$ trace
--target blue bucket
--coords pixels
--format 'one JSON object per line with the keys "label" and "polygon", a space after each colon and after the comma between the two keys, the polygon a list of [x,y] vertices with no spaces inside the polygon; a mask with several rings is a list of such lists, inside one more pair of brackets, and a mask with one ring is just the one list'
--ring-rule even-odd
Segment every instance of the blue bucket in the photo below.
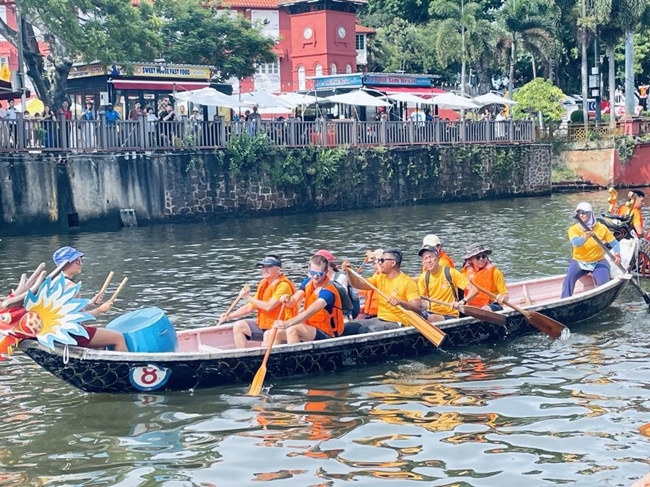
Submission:
{"label": "blue bucket", "polygon": [[176,351],[178,344],[178,339],[174,327],[161,309],[154,307],[148,307],[125,314],[107,323],[106,328],[121,332],[124,336],[129,352],[155,353]]}

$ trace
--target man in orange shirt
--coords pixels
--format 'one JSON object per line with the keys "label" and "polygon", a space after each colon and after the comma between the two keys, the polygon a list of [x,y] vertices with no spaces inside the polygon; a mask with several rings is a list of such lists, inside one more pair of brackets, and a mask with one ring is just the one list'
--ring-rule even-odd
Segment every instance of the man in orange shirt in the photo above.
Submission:
{"label": "man in orange shirt", "polygon": [[[222,322],[243,317],[257,311],[257,319],[244,319],[237,321],[233,324],[233,336],[236,348],[245,348],[248,340],[262,341],[264,337],[264,332],[272,327],[275,321],[286,316],[280,316],[281,304],[281,298],[286,295],[291,296],[295,291],[293,283],[282,273],[281,260],[277,255],[267,255],[256,265],[261,268],[262,277],[254,297],[250,295],[250,289],[240,291],[240,297],[248,301],[248,303],[229,314],[224,313],[219,320]],[[284,311],[292,316],[291,307]]]}

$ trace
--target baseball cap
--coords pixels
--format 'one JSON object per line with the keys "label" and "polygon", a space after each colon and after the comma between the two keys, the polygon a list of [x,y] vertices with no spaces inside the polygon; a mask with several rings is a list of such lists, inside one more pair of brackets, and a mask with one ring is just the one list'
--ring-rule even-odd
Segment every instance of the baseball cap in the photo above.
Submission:
{"label": "baseball cap", "polygon": [[279,258],[274,257],[270,256],[266,256],[260,261],[255,265],[262,267],[265,266],[274,266],[281,267],[281,262]]}

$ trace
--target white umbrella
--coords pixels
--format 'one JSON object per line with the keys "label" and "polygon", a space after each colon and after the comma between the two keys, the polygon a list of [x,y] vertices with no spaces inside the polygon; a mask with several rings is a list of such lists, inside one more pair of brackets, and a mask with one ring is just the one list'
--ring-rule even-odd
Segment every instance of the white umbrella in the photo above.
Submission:
{"label": "white umbrella", "polygon": [[302,106],[311,105],[317,103],[318,99],[316,96],[294,92],[284,93],[278,95],[278,97],[291,104],[295,106]]}
{"label": "white umbrella", "polygon": [[436,105],[441,108],[456,109],[476,109],[481,107],[475,103],[470,99],[448,92],[443,94],[432,97],[429,103]]}
{"label": "white umbrella", "polygon": [[209,87],[187,91],[178,91],[173,94],[176,99],[182,101],[191,101],[192,103],[209,106],[217,106],[235,109],[239,108],[241,106],[246,106],[239,103],[234,98]]}
{"label": "white umbrella", "polygon": [[240,93],[241,101],[249,106],[254,106],[256,105],[261,108],[279,107],[292,109],[296,106],[296,105],[285,100],[278,96],[263,90],[260,90],[241,94]]}
{"label": "white umbrella", "polygon": [[507,105],[514,105],[518,102],[503,97],[491,92],[473,98],[473,101],[481,106],[492,105],[490,104]]}
{"label": "white umbrella", "polygon": [[380,97],[410,104],[429,104],[433,103],[429,100],[413,94],[411,93],[397,93],[393,94],[387,95]]}
{"label": "white umbrella", "polygon": [[329,102],[360,106],[388,107],[392,105],[388,102],[384,101],[377,97],[374,97],[362,90],[354,91],[342,94],[330,96],[324,99],[324,100]]}

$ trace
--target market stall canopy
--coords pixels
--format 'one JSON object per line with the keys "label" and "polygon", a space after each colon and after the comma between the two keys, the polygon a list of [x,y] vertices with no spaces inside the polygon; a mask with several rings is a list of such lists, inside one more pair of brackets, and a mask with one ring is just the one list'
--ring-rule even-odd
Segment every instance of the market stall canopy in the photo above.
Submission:
{"label": "market stall canopy", "polygon": [[387,95],[380,97],[383,98],[388,99],[409,104],[432,104],[431,100],[423,98],[414,94],[410,93],[396,93],[394,94]]}
{"label": "market stall canopy", "polygon": [[373,96],[362,90],[357,90],[350,92],[327,97],[323,100],[330,102],[350,105],[361,106],[388,107],[392,105],[390,103],[379,98]]}
{"label": "market stall canopy", "polygon": [[177,92],[174,95],[176,100],[185,101],[189,101],[195,104],[210,106],[217,106],[235,109],[237,109],[241,106],[247,106],[239,103],[233,98],[212,88],[207,87],[199,89],[187,91]]}
{"label": "market stall canopy", "polygon": [[233,95],[233,97],[239,97],[243,103],[244,103],[248,106],[257,106],[261,108],[267,108],[276,107],[292,109],[297,105],[289,102],[278,96],[263,90],[259,90],[247,93],[241,93],[238,95]]}
{"label": "market stall canopy", "polygon": [[460,96],[450,92],[432,97],[429,103],[436,105],[441,108],[458,109],[476,109],[481,107],[471,100],[471,99]]}
{"label": "market stall canopy", "polygon": [[502,105],[513,105],[517,104],[517,102],[501,96],[491,92],[476,97],[472,99],[477,105],[484,106],[493,104]]}

